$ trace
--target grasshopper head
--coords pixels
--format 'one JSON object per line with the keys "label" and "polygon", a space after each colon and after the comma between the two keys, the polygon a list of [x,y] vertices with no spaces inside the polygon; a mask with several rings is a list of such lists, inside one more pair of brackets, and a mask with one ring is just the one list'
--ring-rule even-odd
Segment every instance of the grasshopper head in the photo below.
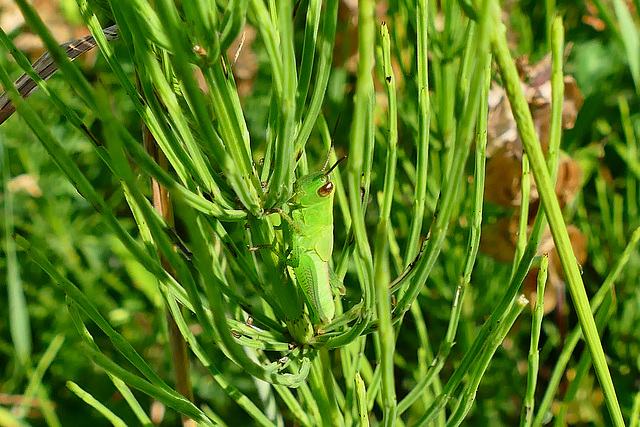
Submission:
{"label": "grasshopper head", "polygon": [[294,194],[292,198],[293,203],[300,206],[309,206],[321,203],[331,199],[334,188],[334,185],[330,178],[330,174],[338,165],[342,161],[347,157],[343,157],[327,170],[326,169],[327,163],[321,171],[309,174],[302,177],[297,180],[294,185]]}
{"label": "grasshopper head", "polygon": [[296,181],[292,203],[303,206],[308,206],[321,203],[329,198],[332,194],[334,187],[334,185],[329,176],[323,171],[321,171],[303,176]]}

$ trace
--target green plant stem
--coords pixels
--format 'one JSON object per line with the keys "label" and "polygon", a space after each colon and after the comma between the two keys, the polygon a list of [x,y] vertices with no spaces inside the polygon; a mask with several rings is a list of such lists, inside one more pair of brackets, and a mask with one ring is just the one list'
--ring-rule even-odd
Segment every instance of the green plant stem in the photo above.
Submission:
{"label": "green plant stem", "polygon": [[120,418],[95,398],[89,393],[84,390],[79,386],[75,383],[71,381],[67,381],[67,388],[86,403],[95,409],[108,420],[115,427],[126,427],[127,424]]}
{"label": "green plant stem", "polygon": [[[579,269],[563,219],[550,174],[545,165],[545,160],[535,130],[528,104],[521,90],[518,73],[508,48],[504,26],[500,20],[500,8],[495,0],[492,4],[493,24],[492,47],[518,127],[525,150],[529,156],[540,196],[558,252],[580,323],[592,356],[596,372],[603,390],[613,423],[617,426],[623,426],[624,422],[594,320],[589,307],[589,303]],[[561,20],[557,19],[554,25],[554,32],[562,33],[563,29]]]}
{"label": "green plant stem", "polygon": [[368,325],[374,311],[375,303],[375,293],[373,271],[373,261],[366,228],[361,189],[365,185],[365,194],[364,201],[368,201],[366,186],[362,181],[363,173],[368,172],[364,170],[364,159],[362,154],[372,151],[367,147],[367,142],[373,142],[372,130],[369,125],[373,118],[373,111],[374,89],[372,75],[372,68],[374,56],[375,37],[374,14],[374,3],[370,0],[365,0],[359,4],[358,33],[358,45],[360,57],[358,67],[354,117],[351,129],[351,144],[347,167],[350,211],[352,215],[352,226],[356,247],[354,260],[356,265],[358,278],[361,285],[364,303],[360,312],[360,320],[346,332],[327,341],[327,348],[334,348],[339,347],[356,339]]}
{"label": "green plant stem", "polygon": [[[442,392],[427,411],[426,417],[433,418],[435,414],[443,410],[455,390],[463,379],[470,368],[476,356],[481,350],[491,331],[496,329],[500,323],[504,323],[504,318],[513,304],[523,281],[530,268],[546,225],[546,216],[540,211],[535,219],[530,237],[519,264],[502,298],[489,318],[481,328],[463,359],[446,384]],[[550,156],[547,160],[547,167],[551,174],[556,169],[557,156]],[[434,364],[434,370],[443,368],[444,361],[438,353],[437,360]],[[442,351],[446,355],[451,348],[447,346]],[[561,110],[553,110],[552,114],[561,115]],[[561,122],[552,120],[552,123],[558,124]],[[558,139],[555,144],[560,144]],[[551,140],[550,145],[555,143]],[[454,314],[451,319],[455,319]]]}
{"label": "green plant stem", "polygon": [[640,424],[640,392],[637,392],[634,397],[633,404],[630,417],[630,427],[638,427]]}
{"label": "green plant stem", "polygon": [[294,150],[297,154],[302,151],[321,112],[322,107],[332,69],[333,52],[335,44],[339,0],[327,0],[325,4],[322,27],[318,40],[317,48],[318,52],[318,60],[315,72],[316,76],[313,89],[307,110],[297,135]]}
{"label": "green plant stem", "polygon": [[[481,380],[495,352],[504,339],[525,306],[528,305],[528,301],[522,294],[506,316],[504,321],[489,338],[485,349],[478,355],[471,373],[471,377],[461,394],[457,405],[447,423],[447,426],[457,427],[462,423],[472,407]],[[423,423],[418,423],[419,427],[429,425],[426,419]]]}
{"label": "green plant stem", "polygon": [[[636,139],[630,115],[629,106],[626,100],[622,95],[618,99],[618,103],[621,117],[621,121],[626,141],[626,150],[627,158],[632,159],[638,159],[638,154],[637,139]],[[639,204],[638,206],[638,180],[634,178],[632,172],[627,172],[626,185],[625,185],[627,205],[627,213],[629,218],[636,218],[638,215]]]}
{"label": "green plant stem", "polygon": [[536,300],[531,325],[531,337],[528,361],[527,384],[521,415],[520,425],[523,427],[531,427],[535,405],[535,395],[539,366],[539,340],[544,314],[544,309],[543,305],[545,288],[548,272],[548,254],[544,254],[542,258],[537,280],[537,285]]}
{"label": "green plant stem", "polygon": [[478,35],[471,45],[474,50],[476,60],[471,74],[468,103],[465,105],[456,135],[456,139],[450,171],[442,188],[441,196],[430,230],[430,237],[426,244],[425,254],[418,262],[415,268],[415,274],[406,291],[399,299],[393,315],[397,318],[401,318],[418,295],[431,271],[443,247],[451,216],[458,197],[458,191],[474,133],[477,112],[480,105],[481,88],[484,81],[484,60],[488,54],[488,38],[485,26],[487,19],[482,18],[478,30]]}
{"label": "green plant stem", "polygon": [[[591,360],[589,352],[583,352],[578,363],[574,369],[575,375],[571,380],[565,393],[563,401],[560,405],[556,415],[554,424],[559,427],[566,425],[566,415],[570,405],[575,399],[581,384],[591,368]],[[611,293],[607,293],[599,309],[595,315],[595,320],[600,332],[604,330],[607,322],[615,309],[614,295]]]}
{"label": "green plant stem", "polygon": [[[573,351],[582,337],[582,331],[580,327],[576,327],[567,337],[565,340],[563,349],[554,368],[546,390],[533,423],[533,426],[541,426],[544,420],[546,412],[548,411],[553,401],[554,396],[562,378],[565,369],[570,360]],[[627,246],[613,268],[591,300],[591,311],[595,313],[608,293],[613,292],[613,285],[618,278],[626,264],[635,253],[640,242],[640,226],[632,234]]]}
{"label": "green plant stem", "polygon": [[295,162],[297,155],[294,151],[294,125],[296,102],[297,83],[296,61],[293,43],[292,3],[288,1],[278,2],[277,12],[278,16],[277,26],[279,42],[278,56],[270,60],[280,62],[282,67],[281,84],[276,86],[275,94],[277,99],[276,103],[277,115],[277,143],[275,147],[275,168],[270,178],[266,206],[279,206],[290,198],[293,185],[295,179],[294,172]]}
{"label": "green plant stem", "polygon": [[356,372],[355,381],[355,387],[357,400],[357,404],[358,417],[360,422],[359,425],[363,427],[369,427],[369,412],[367,407],[367,403],[366,394],[367,393],[365,384],[360,375],[359,372]]}
{"label": "green plant stem", "polygon": [[[476,144],[474,182],[474,194],[473,217],[471,221],[471,229],[469,237],[469,245],[470,249],[467,256],[461,281],[456,290],[445,339],[441,344],[437,354],[427,372],[399,404],[398,411],[401,414],[409,408],[424,392],[426,388],[437,376],[443,367],[454,344],[465,296],[471,280],[471,275],[479,247],[481,230],[483,199],[485,184],[486,150],[487,138],[487,123],[488,109],[482,108],[478,115],[476,130]],[[490,72],[491,62],[490,57],[487,57],[485,63],[485,79],[482,86],[482,100],[487,99],[489,89],[491,82],[491,76]]]}
{"label": "green plant stem", "polygon": [[386,85],[389,108],[388,121],[388,137],[387,160],[385,172],[385,185],[381,205],[380,220],[377,227],[374,245],[374,257],[375,287],[379,328],[378,332],[380,353],[379,353],[382,387],[383,415],[383,426],[395,426],[397,415],[397,403],[395,389],[394,360],[395,348],[395,335],[391,320],[391,310],[389,286],[390,278],[388,249],[389,245],[388,235],[391,234],[390,216],[393,193],[395,185],[395,176],[398,138],[397,121],[397,104],[395,79],[391,65],[390,39],[387,25],[383,23],[381,27],[381,32],[384,79]]}
{"label": "green plant stem", "polygon": [[511,275],[513,276],[524,252],[527,241],[527,231],[529,211],[530,191],[530,171],[528,157],[526,153],[523,153],[522,160],[521,193],[521,202],[519,212],[519,219],[518,236],[514,258],[512,265],[512,271]]}
{"label": "green plant stem", "polygon": [[419,250],[419,245],[426,202],[429,150],[430,124],[431,113],[429,87],[428,48],[428,27],[429,17],[427,0],[419,0],[416,5],[417,33],[417,62],[418,84],[418,128],[417,161],[416,167],[417,173],[415,187],[413,211],[410,229],[410,236],[408,240],[404,261],[405,267],[414,259]]}

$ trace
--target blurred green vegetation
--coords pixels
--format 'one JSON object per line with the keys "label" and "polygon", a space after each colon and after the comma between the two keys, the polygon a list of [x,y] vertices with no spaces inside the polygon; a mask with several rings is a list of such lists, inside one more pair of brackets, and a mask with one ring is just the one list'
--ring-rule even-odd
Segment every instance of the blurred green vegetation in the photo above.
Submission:
{"label": "blurred green vegetation", "polygon": [[[22,361],[11,333],[9,309],[0,318],[0,396],[15,397],[25,393],[29,373],[56,337],[65,338],[44,376],[40,393],[48,394],[61,425],[108,425],[108,421],[70,392],[65,383],[72,380],[132,426],[137,421],[107,377],[82,353],[79,337],[68,314],[64,294],[25,252],[15,248],[7,222],[10,215],[16,233],[28,236],[62,275],[72,280],[147,361],[161,378],[172,384],[172,372],[162,300],[149,273],[130,258],[91,205],[84,200],[62,174],[17,114],[0,128],[0,144],[6,167],[2,180],[2,246],[7,256],[0,256],[0,284],[10,275],[9,252],[16,250],[19,275],[27,305],[32,355]],[[639,60],[625,51],[627,34],[613,8],[614,2],[593,2],[613,19],[597,30],[585,17],[602,18],[589,2],[558,1],[557,9],[564,18],[566,41],[574,43],[564,71],[574,76],[585,99],[574,128],[563,133],[562,149],[580,161],[586,179],[576,201],[566,208],[567,221],[577,225],[587,238],[588,261],[582,266],[584,283],[590,296],[598,289],[626,247],[631,233],[640,225],[638,152],[628,150],[640,133],[640,104],[629,62]],[[453,218],[443,250],[418,300],[426,324],[417,326],[413,317],[405,317],[396,347],[396,390],[399,400],[414,387],[417,367],[430,358],[444,338],[466,253],[469,230],[466,215],[471,205],[470,184],[460,189],[461,205]],[[640,389],[640,255],[635,250],[616,283],[612,310],[603,333],[602,341],[623,413],[628,421]],[[519,419],[526,385],[531,316],[527,307],[495,355],[481,383],[475,405],[464,425],[515,425]],[[121,188],[88,141],[69,124],[39,91],[29,99],[46,125],[114,211],[125,228],[134,235],[138,232]],[[511,267],[479,253],[464,305],[456,343],[440,376],[444,383],[471,345],[479,328],[499,301],[511,275]],[[338,123],[334,144],[338,153],[348,152],[356,76],[348,61],[357,50],[353,17],[345,7],[339,16],[337,45],[323,112],[329,124]],[[400,147],[396,198],[411,198],[416,171],[404,159],[415,157],[413,142],[417,134],[417,83],[414,62],[408,67],[398,66],[404,85],[398,89]],[[549,52],[543,2],[527,1],[504,4],[514,54],[530,54],[533,62]],[[259,38],[250,47],[256,54],[258,70],[251,93],[241,100],[252,141],[261,148],[265,142],[272,82],[264,45]],[[253,420],[230,399],[197,362],[191,367],[196,405],[205,404],[230,424],[251,425]],[[567,294],[568,312],[547,314],[542,325],[540,373],[536,401],[540,400],[563,345],[563,332],[556,323],[560,317],[572,328],[578,323]],[[568,408],[567,423],[579,425],[609,425],[610,420],[592,369],[580,384],[580,392]],[[113,110],[134,136],[143,130],[130,102],[100,55],[94,66],[83,70],[90,80],[106,89]],[[450,142],[451,124],[439,120],[437,109],[431,121],[431,148],[427,210],[433,213],[447,159],[442,155]],[[81,116],[93,134],[101,135],[102,125],[62,79],[54,76],[49,83],[67,95],[64,101]],[[415,39],[414,20],[402,14],[406,7],[389,6],[385,20],[393,37]],[[233,385],[257,401],[260,386],[245,377],[237,366],[228,361],[226,374],[239,380]],[[408,239],[411,210],[393,210],[394,235],[401,248]],[[31,175],[42,194],[37,197],[25,190],[8,191],[9,181],[22,174]],[[465,41],[440,39],[442,50],[432,54],[444,64]],[[317,143],[306,150],[313,168],[321,164],[325,154]],[[341,247],[348,237],[337,212],[335,235],[336,247]],[[566,377],[571,378],[585,349],[581,342],[570,361]],[[367,211],[366,223],[373,236],[379,213],[375,206]],[[381,189],[385,178],[382,165],[372,173],[372,188]],[[422,325],[436,348],[418,349]],[[380,114],[376,135],[381,145],[386,133],[386,115]],[[112,43],[125,70],[131,71],[127,51]],[[32,425],[47,424],[38,408],[25,420]],[[1,66],[17,77],[21,72],[3,55]],[[169,410],[162,425],[177,425],[180,415]],[[637,3],[627,3],[638,37]],[[102,349],[112,348],[104,334],[93,334]],[[147,411],[152,399],[139,392],[133,392]],[[303,17],[296,18],[296,43],[302,39]],[[0,307],[8,307],[7,287],[1,286]],[[385,151],[375,152],[374,164],[385,165]],[[569,383],[565,378],[555,399],[561,401]],[[121,354],[106,351],[106,356],[124,364]],[[603,145],[601,155],[593,155],[592,144]],[[484,219],[489,222],[496,213],[487,207]],[[449,95],[453,103],[458,88],[451,86]],[[392,46],[397,56],[405,53],[402,46]],[[373,360],[375,353],[369,344],[364,350]],[[352,267],[345,281],[356,280]],[[260,161],[260,148],[254,152],[254,161]],[[359,295],[347,294],[346,299],[359,299]],[[149,191],[145,177],[140,184]]]}

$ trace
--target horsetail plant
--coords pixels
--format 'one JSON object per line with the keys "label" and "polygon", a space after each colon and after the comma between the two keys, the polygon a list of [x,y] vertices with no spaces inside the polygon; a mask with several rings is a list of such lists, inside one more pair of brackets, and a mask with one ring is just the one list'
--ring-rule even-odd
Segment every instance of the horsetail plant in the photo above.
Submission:
{"label": "horsetail plant", "polygon": [[[560,141],[563,36],[561,19],[556,18],[549,34],[554,57],[551,144],[547,160],[542,155],[506,40],[498,2],[489,0],[389,5],[389,14],[411,23],[400,32],[392,18],[377,25],[375,1],[360,0],[357,12],[357,63],[352,96],[341,95],[352,110],[346,119],[349,137],[331,136],[328,122],[346,128],[331,107],[342,87],[335,69],[339,0],[295,2],[232,1],[108,0],[115,24],[103,30],[96,14],[103,2],[78,0],[80,11],[93,36],[82,40],[98,47],[142,124],[140,135],[130,131],[112,109],[107,89],[93,87],[70,61],[70,45],[58,46],[27,0],[16,0],[27,22],[42,39],[48,51],[46,73],[33,69],[2,30],[0,41],[73,126],[88,140],[120,186],[136,228],[128,230],[28,102],[26,89],[14,88],[6,69],[0,69],[0,80],[10,100],[1,107],[8,118],[13,106],[81,196],[88,201],[135,261],[152,275],[167,311],[169,328],[179,340],[171,340],[178,387],[172,388],[84,294],[81,285],[62,275],[25,233],[15,240],[67,295],[71,317],[89,358],[107,374],[143,425],[150,423],[129,387],[134,388],[202,425],[213,425],[220,419],[191,395],[191,370],[203,369],[257,425],[365,425],[380,418],[382,425],[459,425],[468,417],[486,369],[528,301],[519,292],[533,261],[548,217],[584,334],[615,426],[624,423],[553,188]],[[518,247],[507,287],[446,378],[442,372],[451,359],[470,290],[480,240],[487,140],[487,102],[494,58],[509,96],[543,206],[527,239],[526,219],[521,220]],[[444,294],[451,298],[445,337],[434,347],[427,320],[429,307],[419,305],[447,250],[453,222],[470,217],[465,249],[457,253],[456,280]],[[236,87],[234,52],[227,52],[234,40],[244,37],[246,23],[256,28],[262,44],[260,71],[270,78],[263,106],[264,127],[257,130],[250,109]],[[412,388],[399,398],[397,372],[403,361],[398,348],[404,326],[417,324],[419,369],[411,374]],[[534,418],[534,402],[538,362],[537,345],[542,319],[538,303],[522,425],[539,424],[542,408]],[[101,125],[90,127],[63,100],[56,86],[45,81],[57,68]],[[96,325],[128,364],[120,367],[89,333]],[[72,382],[72,390],[114,420],[123,421]],[[251,379],[259,391],[247,389],[235,376]],[[446,18],[443,31],[435,23],[440,11]],[[451,403],[449,420],[443,412]],[[577,342],[579,329],[570,336]]]}

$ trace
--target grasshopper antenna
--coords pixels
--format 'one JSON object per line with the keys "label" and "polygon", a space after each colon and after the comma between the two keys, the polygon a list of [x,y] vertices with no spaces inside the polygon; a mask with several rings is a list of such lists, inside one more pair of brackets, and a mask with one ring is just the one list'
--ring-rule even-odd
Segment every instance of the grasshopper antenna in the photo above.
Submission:
{"label": "grasshopper antenna", "polygon": [[338,160],[337,160],[335,164],[334,164],[326,171],[324,175],[327,176],[343,161],[347,158],[346,154],[345,156],[343,156]]}
{"label": "grasshopper antenna", "polygon": [[[327,168],[330,158],[334,145],[336,133],[337,131],[341,116],[341,112],[340,112],[334,125],[331,138],[331,144],[327,158],[321,170],[323,171]],[[334,169],[338,163],[339,163],[344,159],[341,159],[333,165],[325,175],[328,175],[330,171]]]}

